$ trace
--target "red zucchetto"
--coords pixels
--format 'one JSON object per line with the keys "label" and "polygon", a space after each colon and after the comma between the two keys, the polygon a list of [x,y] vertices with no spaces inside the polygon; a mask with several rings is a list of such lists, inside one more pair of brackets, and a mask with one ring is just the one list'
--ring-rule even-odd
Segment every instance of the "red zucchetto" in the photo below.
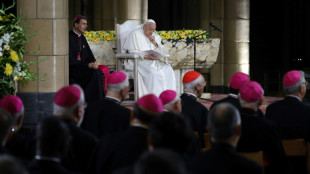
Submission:
{"label": "red zucchetto", "polygon": [[188,83],[193,81],[197,79],[201,74],[199,72],[195,71],[188,71],[188,73],[187,71],[183,77],[183,83]]}

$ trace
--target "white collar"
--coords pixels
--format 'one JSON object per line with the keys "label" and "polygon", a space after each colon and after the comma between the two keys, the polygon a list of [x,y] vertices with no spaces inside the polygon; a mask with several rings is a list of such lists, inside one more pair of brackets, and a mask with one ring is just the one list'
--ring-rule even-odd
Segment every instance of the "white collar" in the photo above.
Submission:
{"label": "white collar", "polygon": [[144,128],[146,129],[149,129],[149,127],[139,123],[133,123],[133,125],[131,126]]}
{"label": "white collar", "polygon": [[79,36],[77,37],[81,37],[82,34],[78,34],[73,28],[73,32]]}
{"label": "white collar", "polygon": [[295,98],[302,102],[302,99],[300,97],[293,95],[285,95],[287,96]]}
{"label": "white collar", "polygon": [[195,97],[196,98],[198,97],[194,94],[189,92],[183,92],[189,95],[191,95]]}
{"label": "white collar", "polygon": [[237,99],[238,97],[238,95],[230,93],[228,94],[231,98],[232,97]]}
{"label": "white collar", "polygon": [[35,159],[38,160],[53,161],[58,163],[62,162],[60,160],[60,158],[54,157],[49,157],[37,155],[35,155]]}

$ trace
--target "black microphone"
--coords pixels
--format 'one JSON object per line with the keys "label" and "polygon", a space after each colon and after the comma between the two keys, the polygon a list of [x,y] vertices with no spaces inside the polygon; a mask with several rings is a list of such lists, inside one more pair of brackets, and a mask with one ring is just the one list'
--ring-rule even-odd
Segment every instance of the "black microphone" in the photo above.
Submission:
{"label": "black microphone", "polygon": [[222,30],[212,23],[210,23],[210,26],[214,28],[214,30],[216,30],[220,32],[222,32]]}

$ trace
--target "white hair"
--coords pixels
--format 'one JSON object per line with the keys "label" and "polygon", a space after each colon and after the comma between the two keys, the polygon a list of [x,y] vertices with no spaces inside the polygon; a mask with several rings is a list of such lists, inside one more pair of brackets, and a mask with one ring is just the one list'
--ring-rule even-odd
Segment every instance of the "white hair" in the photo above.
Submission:
{"label": "white hair", "polygon": [[146,25],[151,23],[155,23],[156,25],[156,23],[153,19],[149,19],[145,21],[144,24]]}
{"label": "white hair", "polygon": [[107,84],[107,91],[116,92],[118,93],[119,92],[125,87],[128,87],[129,85],[128,76],[126,76],[126,78],[123,82],[115,84]]}
{"label": "white hair", "polygon": [[170,107],[171,106],[176,102],[180,100],[180,97],[178,96],[176,96],[172,101],[164,105],[164,107]]}
{"label": "white hair", "polygon": [[297,92],[298,91],[300,86],[305,82],[304,72],[303,71],[299,71],[300,73],[300,80],[299,78],[298,82],[291,86],[287,87],[283,86],[283,89],[285,93],[289,95],[289,94],[293,94]]}
{"label": "white hair", "polygon": [[79,85],[74,84],[74,86],[75,86],[80,90],[81,94],[81,95],[77,103],[69,107],[63,107],[58,105],[54,103],[53,105],[54,105],[53,113],[55,116],[68,115],[72,115],[74,114],[74,110],[80,105],[81,105],[85,104],[85,100],[84,93],[82,89]]}
{"label": "white hair", "polygon": [[191,82],[187,83],[183,83],[183,91],[186,92],[193,92],[195,89],[196,84],[202,83],[204,79],[202,75],[201,74],[198,78]]}

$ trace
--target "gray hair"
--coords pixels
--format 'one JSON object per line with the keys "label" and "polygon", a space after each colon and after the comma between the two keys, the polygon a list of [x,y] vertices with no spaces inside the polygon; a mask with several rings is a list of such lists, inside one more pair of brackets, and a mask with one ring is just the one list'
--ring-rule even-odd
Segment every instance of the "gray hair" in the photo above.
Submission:
{"label": "gray hair", "polygon": [[246,104],[252,105],[252,106],[256,108],[257,107],[259,106],[259,103],[261,99],[257,101],[253,102],[248,102],[244,100],[240,97],[239,96],[239,100],[241,105]]}
{"label": "gray hair", "polygon": [[151,23],[155,23],[156,25],[156,23],[153,19],[149,19],[145,21],[144,24],[145,25],[147,25]]}
{"label": "gray hair", "polygon": [[202,75],[201,74],[198,78],[191,82],[187,83],[183,83],[183,91],[186,92],[193,92],[195,89],[196,84],[201,83],[202,83],[204,79]]}
{"label": "gray hair", "polygon": [[115,84],[109,84],[108,82],[107,87],[107,91],[116,92],[118,93],[119,92],[125,87],[128,87],[129,85],[128,76],[126,76],[126,78],[123,82]]}
{"label": "gray hair", "polygon": [[300,77],[299,81],[293,85],[288,87],[283,86],[283,89],[285,93],[289,95],[292,94],[296,93],[299,89],[300,86],[305,82],[305,78],[304,73],[303,71],[299,71],[301,76]]}
{"label": "gray hair", "polygon": [[58,105],[54,103],[53,106],[54,104],[53,114],[57,116],[66,115],[73,115],[75,109],[79,106],[85,104],[85,100],[84,93],[82,89],[79,85],[74,84],[74,86],[75,86],[80,89],[81,93],[81,95],[79,101],[75,104],[69,107],[65,107],[59,106]]}
{"label": "gray hair", "polygon": [[237,126],[241,125],[241,120],[239,112],[236,107],[229,103],[220,103],[211,109],[208,115],[208,126],[210,130],[212,140],[219,141],[225,141],[233,137],[236,133]]}
{"label": "gray hair", "polygon": [[170,102],[164,105],[164,107],[170,107],[171,106],[176,102],[180,100],[181,100],[179,96],[177,96],[174,98],[175,99]]}

